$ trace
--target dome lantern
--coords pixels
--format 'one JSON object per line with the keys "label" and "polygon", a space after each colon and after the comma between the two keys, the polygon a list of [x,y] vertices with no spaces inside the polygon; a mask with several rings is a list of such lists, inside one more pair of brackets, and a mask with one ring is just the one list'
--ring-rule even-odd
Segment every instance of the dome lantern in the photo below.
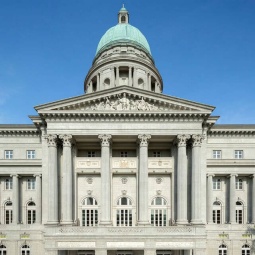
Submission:
{"label": "dome lantern", "polygon": [[121,24],[128,24],[129,22],[129,14],[127,10],[124,6],[124,3],[123,6],[120,10],[118,14],[118,23]]}

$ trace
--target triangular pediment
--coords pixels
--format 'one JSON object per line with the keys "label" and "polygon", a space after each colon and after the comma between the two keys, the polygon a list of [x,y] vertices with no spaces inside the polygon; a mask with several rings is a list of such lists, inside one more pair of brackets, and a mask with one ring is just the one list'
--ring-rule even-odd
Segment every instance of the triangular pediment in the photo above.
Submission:
{"label": "triangular pediment", "polygon": [[62,100],[46,104],[37,106],[35,108],[39,113],[62,112],[127,112],[153,112],[182,113],[186,112],[193,113],[205,113],[209,114],[213,111],[214,107],[207,105],[194,102],[187,100],[161,94],[128,87],[120,87],[102,91]]}

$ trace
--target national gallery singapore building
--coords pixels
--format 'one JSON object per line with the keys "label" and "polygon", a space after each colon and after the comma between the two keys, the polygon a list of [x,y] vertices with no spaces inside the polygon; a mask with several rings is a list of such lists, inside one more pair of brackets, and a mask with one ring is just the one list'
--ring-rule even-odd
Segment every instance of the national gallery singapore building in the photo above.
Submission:
{"label": "national gallery singapore building", "polygon": [[178,98],[163,94],[163,82],[159,71],[156,67],[147,40],[137,28],[129,24],[129,15],[124,6],[119,12],[117,23],[104,34],[99,42],[93,62],[84,82],[84,95],[35,106],[38,115],[30,117],[32,125],[0,125],[0,255],[249,255],[254,254],[255,192],[255,125],[216,125],[218,117],[212,115],[213,106]]}

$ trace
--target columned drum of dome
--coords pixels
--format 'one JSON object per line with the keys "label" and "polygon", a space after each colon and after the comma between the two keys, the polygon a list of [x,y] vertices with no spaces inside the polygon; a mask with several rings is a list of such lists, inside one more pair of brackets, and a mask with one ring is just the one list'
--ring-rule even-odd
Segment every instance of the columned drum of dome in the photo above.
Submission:
{"label": "columned drum of dome", "polygon": [[129,86],[154,92],[161,93],[163,89],[163,82],[160,74],[155,66],[148,41],[139,29],[129,24],[129,14],[124,5],[118,13],[118,24],[110,28],[102,37],[99,42],[93,64],[85,79],[84,86],[85,93],[90,93],[122,86]]}

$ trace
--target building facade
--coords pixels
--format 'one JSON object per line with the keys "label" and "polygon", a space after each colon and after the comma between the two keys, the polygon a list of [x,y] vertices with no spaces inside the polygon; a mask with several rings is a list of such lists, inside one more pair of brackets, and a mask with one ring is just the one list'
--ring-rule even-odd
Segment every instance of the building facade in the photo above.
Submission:
{"label": "building facade", "polygon": [[218,117],[212,116],[213,106],[173,97],[163,94],[163,82],[160,74],[155,65],[147,40],[139,30],[129,24],[129,14],[123,6],[118,15],[118,24],[107,31],[100,40],[93,63],[85,79],[83,95],[46,104],[35,106],[38,116],[29,116],[34,123],[30,125],[0,125],[0,254],[47,255],[211,255],[247,255],[254,254],[253,239],[255,216],[255,125],[215,125]]}

